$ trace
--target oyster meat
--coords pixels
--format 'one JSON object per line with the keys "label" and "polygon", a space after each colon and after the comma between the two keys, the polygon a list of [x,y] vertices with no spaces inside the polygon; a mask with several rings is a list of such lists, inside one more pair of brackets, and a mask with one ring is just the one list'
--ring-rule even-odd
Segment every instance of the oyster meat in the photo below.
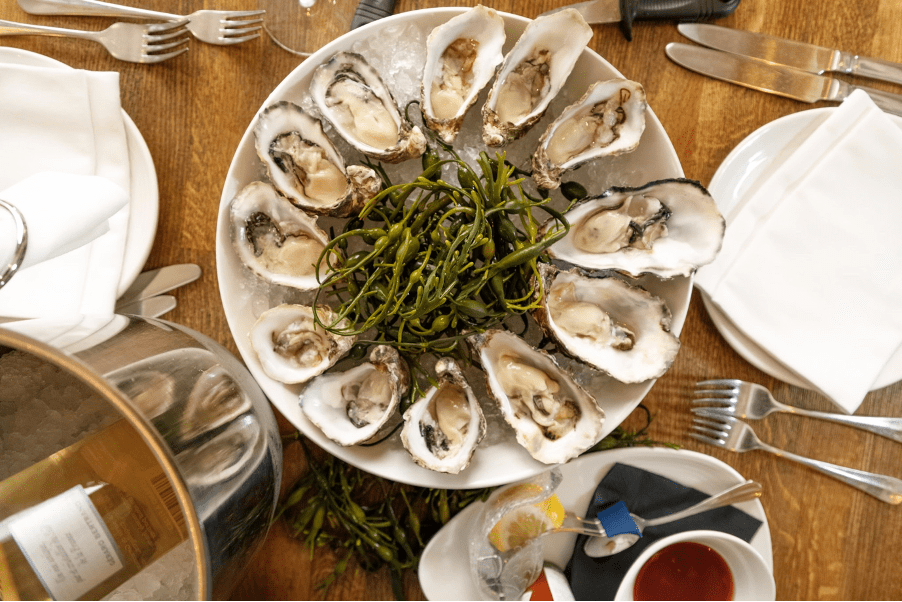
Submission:
{"label": "oyster meat", "polygon": [[[638,188],[612,188],[599,196],[585,199],[565,214],[571,225],[569,233],[547,250],[550,256],[587,269],[612,269],[635,277],[650,272],[664,279],[680,276],[688,276],[698,268],[714,260],[721,247],[726,224],[709,192],[696,181],[684,179],[669,179],[652,182]],[[543,228],[543,232],[552,225],[550,220]]]}
{"label": "oyster meat", "polygon": [[343,446],[357,445],[373,438],[389,420],[398,408],[401,397],[409,390],[410,376],[406,364],[394,348],[384,345],[378,345],[372,349],[368,361],[344,372],[322,374],[313,378],[300,396],[301,407],[306,417],[330,439]]}
{"label": "oyster meat", "polygon": [[504,22],[495,10],[478,5],[432,30],[426,42],[426,56],[421,91],[421,105],[425,124],[439,135],[444,142],[452,144],[456,138],[466,113],[475,102],[480,92],[491,80],[497,66],[503,60],[502,47],[506,38]]}
{"label": "oyster meat", "polygon": [[[349,351],[356,341],[356,337],[336,335],[315,324],[313,308],[305,305],[281,304],[262,313],[256,321],[249,334],[251,344],[256,353],[264,371],[270,378],[285,383],[292,384],[305,382],[327,370]],[[331,324],[336,318],[331,309],[325,306],[319,306],[315,309],[319,318],[324,323]],[[346,326],[346,319],[337,325]]]}
{"label": "oyster meat", "polygon": [[477,350],[486,375],[489,392],[498,404],[505,419],[515,432],[517,441],[538,461],[549,464],[563,463],[592,447],[600,439],[604,421],[604,413],[592,396],[583,389],[546,353],[531,346],[515,334],[500,330],[490,330],[469,339],[471,345]]}
{"label": "oyster meat", "polygon": [[533,178],[538,186],[548,189],[558,188],[562,174],[591,160],[634,150],[638,144],[645,127],[645,116],[647,104],[644,88],[638,83],[623,78],[594,83],[580,100],[564,109],[561,115],[544,131],[532,160]]}
{"label": "oyster meat", "polygon": [[446,473],[457,474],[468,466],[478,443],[482,440],[486,431],[486,422],[478,401],[456,362],[449,358],[442,358],[436,364],[436,373],[439,384],[431,389],[404,413],[404,425],[401,432],[402,443],[417,464],[425,468]]}
{"label": "oyster meat", "polygon": [[490,146],[501,146],[521,137],[543,116],[550,102],[559,92],[593,34],[592,29],[575,9],[565,9],[550,15],[539,17],[530,23],[509,53],[504,58],[482,109],[484,143]]}
{"label": "oyster meat", "polygon": [[304,112],[299,106],[287,101],[280,101],[261,111],[254,128],[256,150],[259,157],[264,164],[268,175],[274,186],[294,204],[309,213],[336,216],[345,216],[358,212],[366,202],[381,190],[381,179],[372,168],[356,165],[346,166],[342,157],[324,132],[320,121]]}
{"label": "oyster meat", "polygon": [[680,346],[679,339],[670,331],[671,313],[665,302],[637,285],[633,285],[613,276],[590,278],[577,270],[559,271],[548,264],[541,264],[539,268],[544,285],[543,307],[535,312],[536,319],[548,335],[556,341],[564,352],[605,372],[623,383],[636,383],[659,377],[672,365]]}
{"label": "oyster meat", "polygon": [[319,285],[316,267],[323,249],[329,241],[328,236],[316,224],[316,220],[292,204],[269,183],[257,181],[249,184],[237,194],[230,204],[230,234],[233,245],[243,263],[266,281],[303,290],[317,289]]}
{"label": "oyster meat", "polygon": [[359,54],[340,51],[314,71],[310,86],[310,93],[320,112],[333,126],[338,134],[359,151],[372,158],[390,163],[397,163],[422,155],[426,147],[425,136],[417,126],[411,127],[402,116],[392,95],[374,68]]}

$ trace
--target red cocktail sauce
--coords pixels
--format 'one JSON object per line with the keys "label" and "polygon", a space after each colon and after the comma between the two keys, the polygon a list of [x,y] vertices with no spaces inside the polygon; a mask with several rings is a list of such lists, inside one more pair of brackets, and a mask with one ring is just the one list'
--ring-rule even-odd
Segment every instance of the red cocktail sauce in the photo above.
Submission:
{"label": "red cocktail sauce", "polygon": [[633,600],[732,600],[734,586],[731,572],[725,560],[716,552],[706,545],[693,542],[679,542],[661,549],[648,560],[638,573],[634,585]]}

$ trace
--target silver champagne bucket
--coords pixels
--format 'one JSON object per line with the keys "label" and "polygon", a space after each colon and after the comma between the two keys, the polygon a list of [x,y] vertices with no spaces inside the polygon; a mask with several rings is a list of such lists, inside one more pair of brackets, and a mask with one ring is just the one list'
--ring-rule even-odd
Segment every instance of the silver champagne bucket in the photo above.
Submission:
{"label": "silver champagne bucket", "polygon": [[[46,337],[50,344],[0,326],[0,357],[14,349],[52,365],[89,388],[107,402],[113,419],[126,418],[147,443],[171,483],[184,517],[193,554],[192,579],[197,581],[189,597],[193,599],[227,599],[253,553],[261,546],[275,511],[281,475],[282,451],[276,422],[267,399],[244,366],[220,344],[190,329],[165,321],[129,316],[114,316],[108,323],[54,338]],[[14,419],[0,412],[0,421]],[[0,366],[0,384],[5,374]]]}

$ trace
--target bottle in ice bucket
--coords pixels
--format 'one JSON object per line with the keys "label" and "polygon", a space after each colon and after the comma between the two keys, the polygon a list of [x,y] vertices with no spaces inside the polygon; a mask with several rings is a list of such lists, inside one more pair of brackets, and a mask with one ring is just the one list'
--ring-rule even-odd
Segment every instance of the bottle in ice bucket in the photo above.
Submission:
{"label": "bottle in ice bucket", "polygon": [[108,427],[0,482],[0,600],[56,599],[61,600],[98,599],[106,595],[187,537],[184,518],[169,480],[150,449],[135,429],[125,420],[119,420]]}

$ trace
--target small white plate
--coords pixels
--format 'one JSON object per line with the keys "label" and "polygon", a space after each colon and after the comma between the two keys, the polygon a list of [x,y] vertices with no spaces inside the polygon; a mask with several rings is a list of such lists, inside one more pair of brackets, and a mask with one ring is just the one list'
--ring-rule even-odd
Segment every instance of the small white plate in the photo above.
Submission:
{"label": "small white plate", "polygon": [[[757,183],[767,176],[815,129],[834,111],[834,106],[803,111],[785,116],[763,126],[751,134],[732,150],[716,171],[708,188],[726,219],[728,225],[727,236],[733,212],[757,189]],[[796,386],[809,389],[817,389],[811,383],[779,361],[737,327],[726,313],[713,303],[708,295],[699,289],[705,307],[718,331],[735,351],[753,366],[775,378]],[[888,362],[876,379],[870,390],[879,389],[902,379],[902,348]],[[901,129],[902,117],[890,116]]]}
{"label": "small white plate", "polygon": [[[239,352],[248,368],[279,412],[319,446],[348,463],[385,478],[418,486],[458,489],[487,487],[524,479],[547,468],[533,458],[514,439],[512,432],[490,433],[476,451],[470,466],[457,475],[436,472],[417,466],[395,436],[373,447],[341,447],[330,440],[303,415],[298,398],[301,387],[282,384],[266,376],[247,336],[257,317],[274,302],[259,279],[255,279],[241,263],[231,244],[228,207],[233,198],[248,183],[262,178],[263,168],[254,148],[254,118],[240,141],[225,180],[218,217],[216,254],[218,282],[225,313]],[[277,86],[260,109],[283,99],[304,105],[313,70],[338,51],[362,51],[373,66],[386,65],[383,75],[389,85],[388,66],[405,74],[399,67],[412,58],[404,54],[417,53],[421,48],[372,47],[374,41],[396,39],[411,28],[423,37],[433,28],[465,10],[461,8],[439,8],[404,12],[370,23],[338,38],[304,61]],[[639,145],[633,152],[612,158],[626,185],[640,186],[653,180],[683,176],[679,160],[662,125],[650,108],[646,114],[646,127]],[[627,385],[611,381],[600,391],[594,391],[607,416],[602,435],[608,434],[636,408],[655,381]],[[579,98],[594,81],[624,76],[591,49],[585,49],[559,97]],[[673,315],[672,331],[679,335],[687,312],[691,289],[691,277],[667,280],[645,277],[640,282],[667,303]],[[530,21],[522,16],[500,13],[505,20],[507,39],[505,51],[509,50]],[[590,185],[593,168],[609,168],[612,163],[599,162],[581,167],[580,179]],[[551,119],[552,110],[525,138],[510,145],[526,145],[531,134],[535,140]],[[467,117],[471,123],[479,121],[479,106],[474,106]],[[598,194],[604,190],[600,181],[589,193]],[[401,164],[411,164],[419,174],[419,159]],[[405,78],[394,75],[395,80],[417,81],[418,77]]]}
{"label": "small white plate", "polygon": [[[665,448],[623,448],[594,453],[582,456],[561,467],[563,479],[555,493],[565,509],[581,516],[585,513],[597,485],[615,463],[625,464],[658,474],[683,485],[712,495],[747,480],[730,466],[710,456],[691,451]],[[483,503],[478,501],[464,509],[437,533],[427,545],[421,556],[418,572],[421,587],[428,600],[477,600],[481,597],[471,577],[468,554],[469,530]],[[737,508],[763,522],[750,543],[765,561],[769,570],[773,573],[772,543],[767,519],[759,499],[735,504]],[[577,534],[562,533],[544,538],[545,560],[563,569],[570,560]]]}
{"label": "small white plate", "polygon": [[[129,218],[126,234],[125,253],[117,292],[117,296],[125,292],[142,270],[151,251],[157,227],[159,206],[158,185],[154,164],[148,148],[138,128],[123,109],[123,117],[129,154],[130,170],[130,187]],[[68,65],[43,55],[24,50],[0,46],[0,63],[28,66],[70,68]]]}

